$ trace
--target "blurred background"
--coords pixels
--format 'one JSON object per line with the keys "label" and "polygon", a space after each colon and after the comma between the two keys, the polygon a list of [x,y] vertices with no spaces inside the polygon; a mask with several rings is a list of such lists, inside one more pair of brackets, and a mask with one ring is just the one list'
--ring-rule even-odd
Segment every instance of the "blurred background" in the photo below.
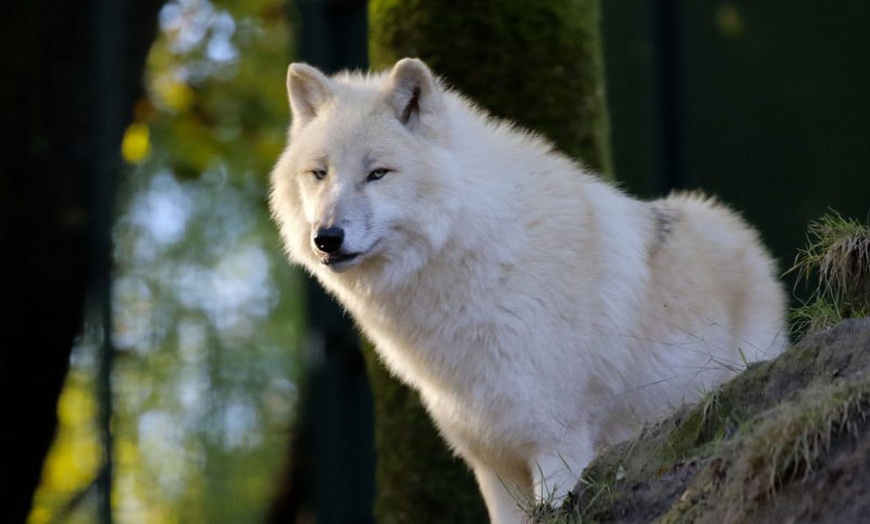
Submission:
{"label": "blurred background", "polygon": [[[15,522],[127,523],[370,522],[376,490],[372,395],[354,328],[306,276],[286,263],[266,205],[269,172],[283,146],[289,118],[284,81],[288,62],[302,59],[327,71],[368,67],[373,12],[379,24],[414,24],[416,19],[383,17],[392,2],[355,0],[80,0],[42,0],[16,5],[0,22],[4,71],[0,84],[3,147],[0,162],[0,252],[2,296],[0,395],[3,404],[2,521]],[[603,57],[602,79],[609,116],[609,161],[601,163],[616,182],[635,195],[652,198],[675,188],[703,188],[741,211],[759,229],[785,272],[804,243],[807,223],[830,210],[864,221],[870,216],[870,3],[853,0],[824,5],[811,1],[636,1],[602,2],[595,21]],[[467,17],[499,17],[499,2],[478,0],[459,4],[419,0],[402,8],[423,18],[450,9],[456,17],[434,17],[447,25]],[[513,48],[500,55],[499,38],[512,39],[510,24],[502,35],[480,37],[482,51],[509,63],[505,74],[522,75],[528,57]],[[476,67],[474,54],[458,52],[431,58]],[[489,87],[511,97],[511,82],[504,77]],[[515,17],[536,10],[511,3]],[[577,61],[576,56],[556,56],[556,62]],[[783,276],[791,290],[794,275]]]}

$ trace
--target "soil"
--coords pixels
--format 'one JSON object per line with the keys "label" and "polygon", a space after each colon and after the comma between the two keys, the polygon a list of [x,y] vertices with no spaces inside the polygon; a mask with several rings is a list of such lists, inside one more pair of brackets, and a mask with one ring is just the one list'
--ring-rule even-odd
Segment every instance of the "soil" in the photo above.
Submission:
{"label": "soil", "polygon": [[538,522],[693,523],[847,523],[870,522],[870,318],[847,320],[826,331],[808,336],[774,360],[753,365],[695,405],[684,406],[668,419],[647,428],[636,438],[605,451],[587,468],[573,495],[559,510],[536,512]]}

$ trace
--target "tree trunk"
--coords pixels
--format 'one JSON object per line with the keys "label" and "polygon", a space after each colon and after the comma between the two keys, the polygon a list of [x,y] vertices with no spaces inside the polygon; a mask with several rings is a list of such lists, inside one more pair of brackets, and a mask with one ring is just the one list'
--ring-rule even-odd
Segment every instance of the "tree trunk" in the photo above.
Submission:
{"label": "tree trunk", "polygon": [[[456,3],[443,0],[372,0],[370,7],[369,59],[374,69],[390,68],[397,59],[407,56],[421,58],[453,86],[499,117],[509,118],[552,139],[562,151],[581,160],[585,166],[605,174],[611,172],[599,26],[599,8],[597,0],[561,0],[513,3],[493,0],[476,0],[457,8]],[[469,468],[451,456],[420,404],[417,394],[393,380],[368,347],[367,358],[375,405],[377,476],[376,520],[381,523],[486,522],[486,514]]]}
{"label": "tree trunk", "polygon": [[5,44],[0,50],[0,125],[3,142],[0,158],[0,325],[0,396],[3,400],[3,454],[0,487],[4,497],[3,516],[10,522],[25,522],[41,474],[42,462],[56,431],[56,404],[64,380],[74,339],[82,330],[85,296],[89,288],[100,288],[99,294],[106,296],[111,253],[109,245],[113,190],[120,173],[120,141],[136,96],[141,90],[141,73],[156,24],[157,0],[66,2],[62,0],[38,0],[9,4],[0,21]]}
{"label": "tree trunk", "polygon": [[556,143],[560,150],[580,160],[591,169],[607,174],[611,172],[609,152],[609,126],[606,108],[598,0],[553,0],[545,2],[507,2],[495,0],[477,0],[463,4],[462,8],[447,0],[371,0],[370,5],[369,61],[373,68],[387,68],[402,57],[419,57],[452,85],[495,115],[511,119],[526,127],[541,133]]}

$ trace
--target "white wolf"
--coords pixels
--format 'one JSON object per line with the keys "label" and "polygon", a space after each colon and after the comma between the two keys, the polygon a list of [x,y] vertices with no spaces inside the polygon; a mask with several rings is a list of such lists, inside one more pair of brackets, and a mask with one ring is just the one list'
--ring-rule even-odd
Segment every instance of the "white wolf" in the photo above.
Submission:
{"label": "white wolf", "polygon": [[288,144],[272,173],[271,208],[291,260],[305,267],[348,309],[393,373],[417,390],[447,443],[473,468],[493,523],[523,521],[518,502],[542,495],[564,498],[599,448],[630,437],[641,422],[650,420],[731,376],[743,363],[779,353],[783,346],[784,293],[774,277],[775,267],[753,230],[723,206],[699,195],[682,194],[651,202],[635,200],[593,176],[541,138],[490,117],[460,95],[444,87],[421,60],[402,59],[388,72],[372,75],[340,74],[332,78],[305,64],[291,64],[287,75],[292,118]]}

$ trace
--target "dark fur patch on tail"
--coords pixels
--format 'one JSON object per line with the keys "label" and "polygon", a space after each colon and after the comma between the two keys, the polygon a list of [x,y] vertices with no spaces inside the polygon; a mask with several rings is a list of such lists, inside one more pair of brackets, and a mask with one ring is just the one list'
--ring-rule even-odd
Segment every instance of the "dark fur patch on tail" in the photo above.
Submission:
{"label": "dark fur patch on tail", "polygon": [[679,214],[677,210],[669,207],[663,203],[655,203],[651,206],[653,219],[655,224],[654,239],[650,248],[649,259],[653,259],[660,249],[666,244],[674,229],[674,224],[679,218]]}

